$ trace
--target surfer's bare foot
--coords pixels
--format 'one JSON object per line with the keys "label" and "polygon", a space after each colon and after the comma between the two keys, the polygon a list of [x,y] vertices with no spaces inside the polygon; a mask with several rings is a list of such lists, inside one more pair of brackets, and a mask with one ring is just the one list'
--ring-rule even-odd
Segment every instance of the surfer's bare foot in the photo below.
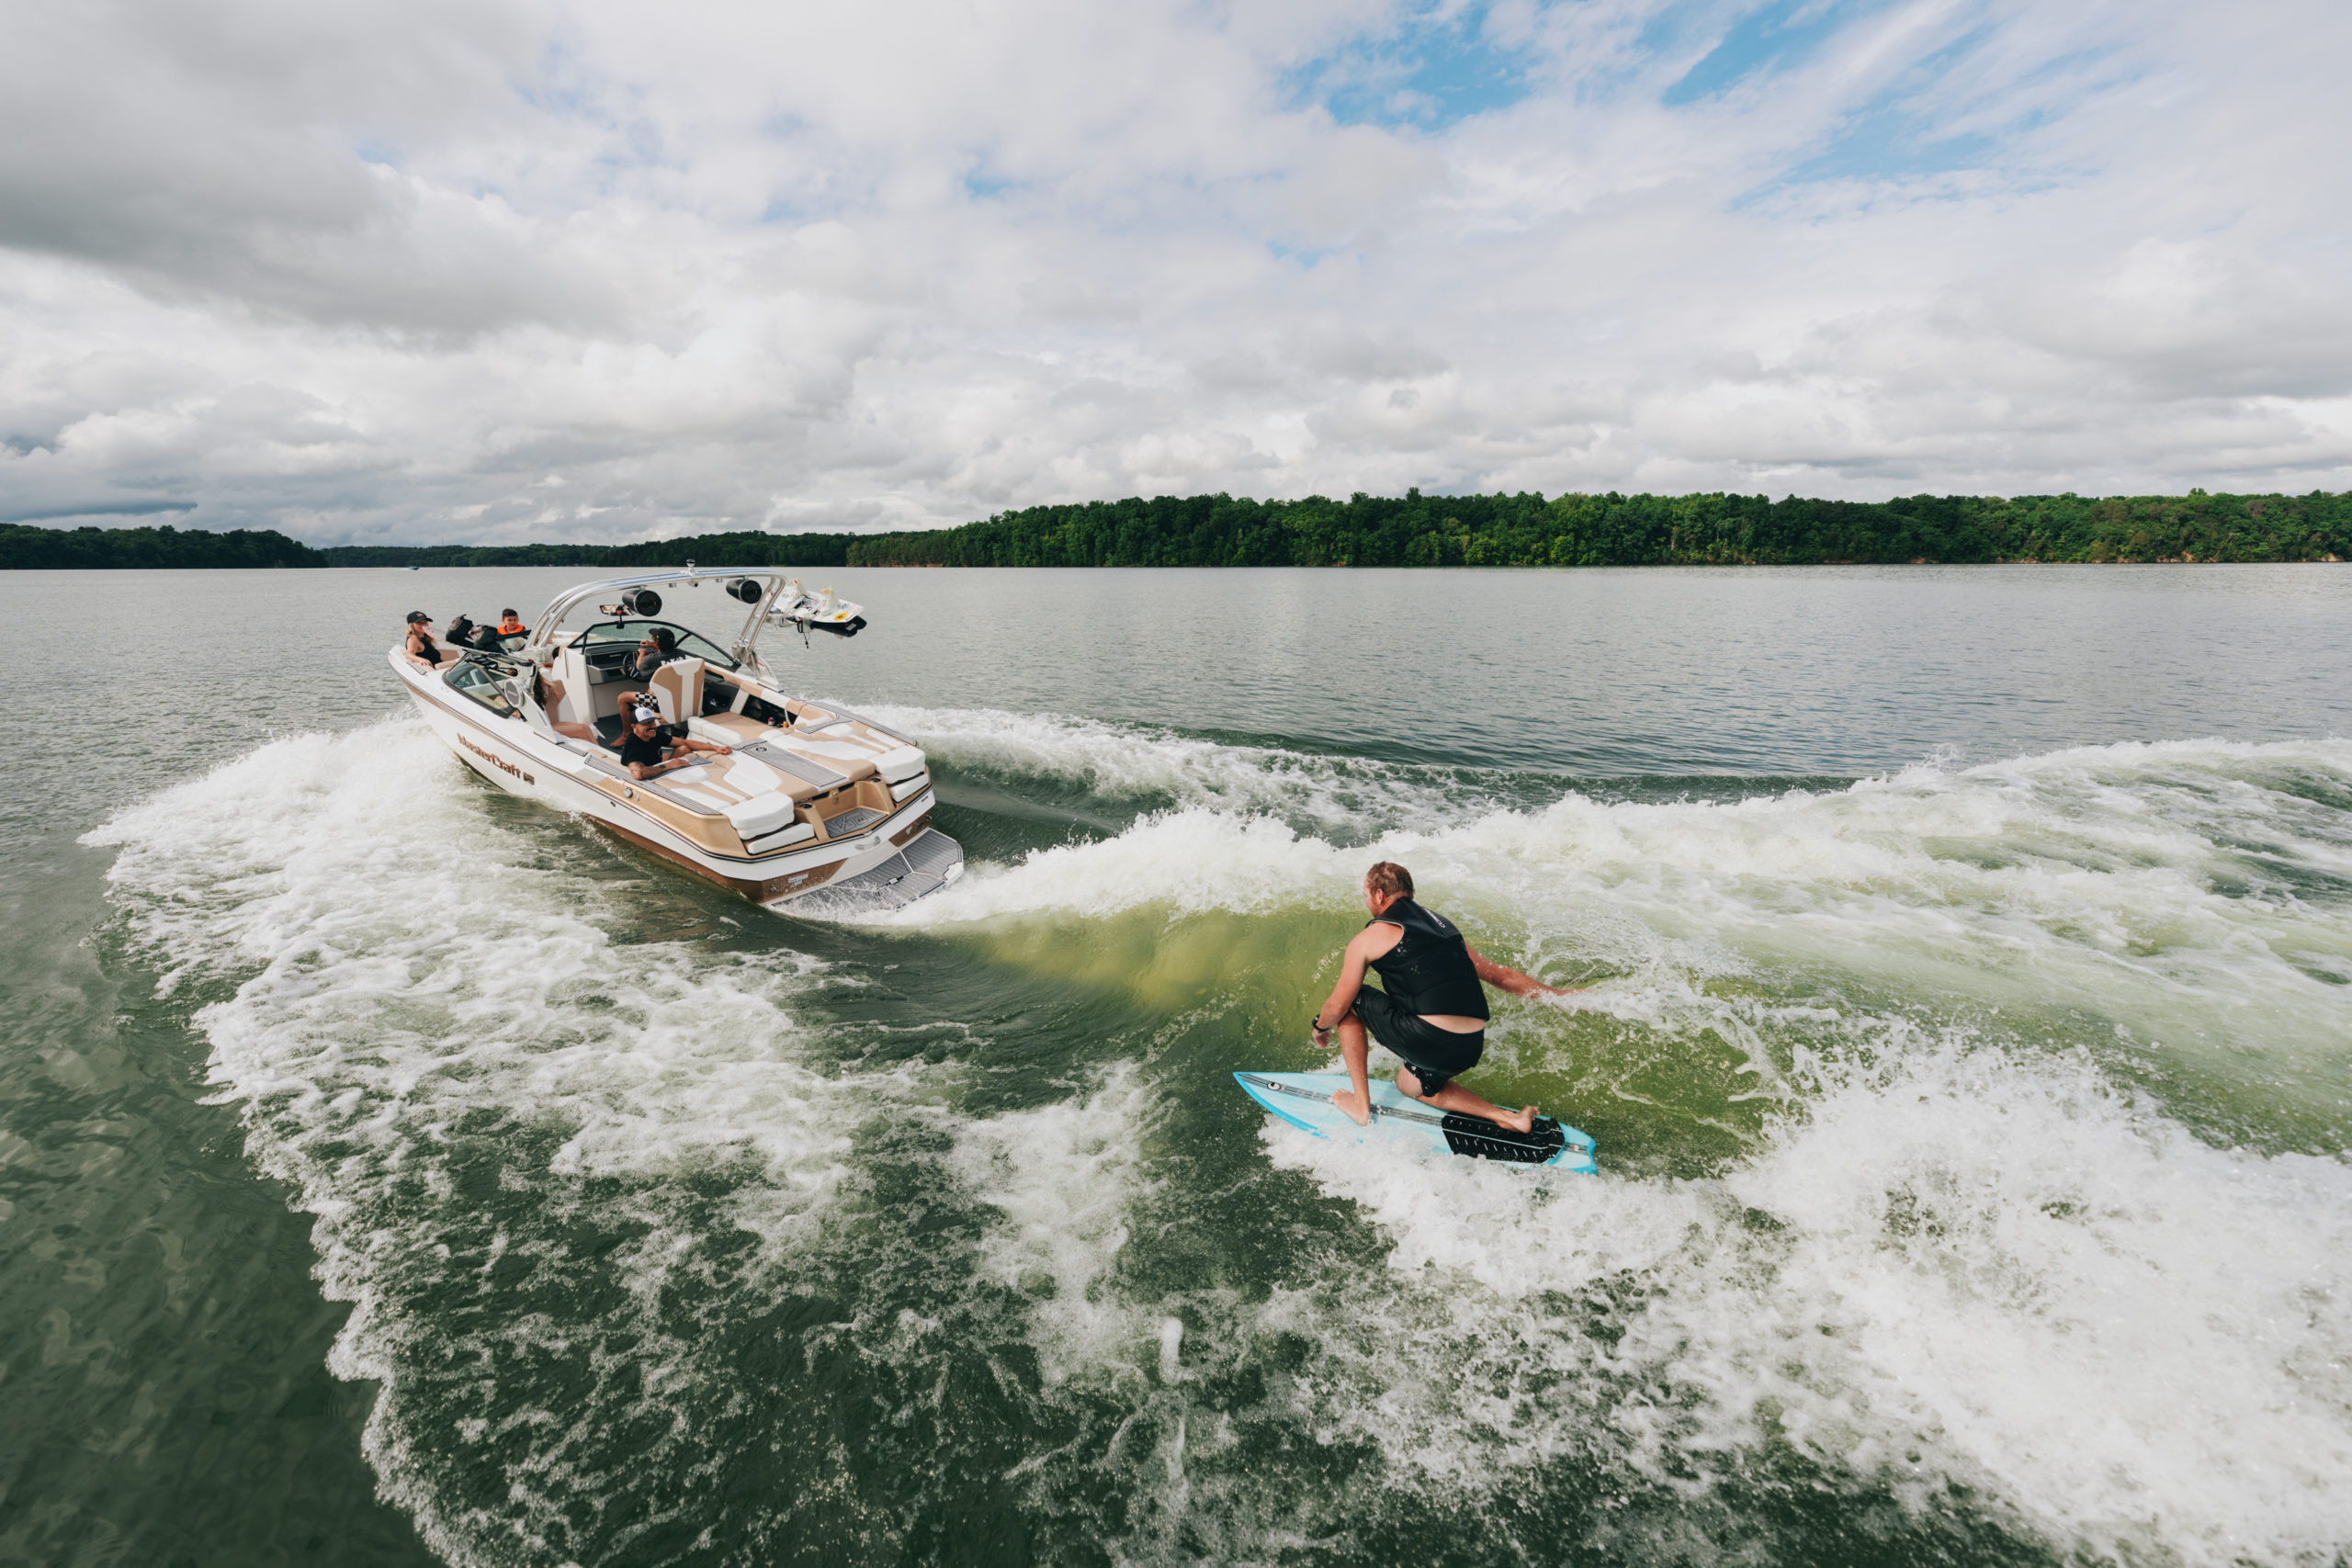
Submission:
{"label": "surfer's bare foot", "polygon": [[1532,1124],[1538,1114],[1538,1108],[1531,1103],[1515,1112],[1508,1113],[1499,1119],[1503,1124],[1522,1134],[1532,1132]]}
{"label": "surfer's bare foot", "polygon": [[1332,1103],[1360,1125],[1368,1125],[1371,1119],[1365,1097],[1360,1096],[1351,1089],[1336,1090],[1332,1096]]}

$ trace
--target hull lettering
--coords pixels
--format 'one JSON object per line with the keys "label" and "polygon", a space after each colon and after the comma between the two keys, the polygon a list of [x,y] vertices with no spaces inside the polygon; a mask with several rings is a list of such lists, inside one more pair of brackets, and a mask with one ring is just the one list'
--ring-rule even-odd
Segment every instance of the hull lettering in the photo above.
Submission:
{"label": "hull lettering", "polygon": [[480,747],[460,732],[457,738],[460,746],[510,775],[528,784],[536,784],[536,780],[530,773]]}

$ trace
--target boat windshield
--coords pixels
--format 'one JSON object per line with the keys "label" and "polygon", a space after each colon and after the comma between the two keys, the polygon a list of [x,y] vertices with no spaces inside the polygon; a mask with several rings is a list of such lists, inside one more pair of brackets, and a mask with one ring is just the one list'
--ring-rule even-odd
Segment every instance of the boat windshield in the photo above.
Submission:
{"label": "boat windshield", "polygon": [[740,662],[703,637],[677,624],[651,620],[603,622],[588,626],[577,639],[585,652],[624,644],[635,648],[655,626],[666,629],[676,637],[677,652],[704,660],[707,663],[729,670],[740,669]]}

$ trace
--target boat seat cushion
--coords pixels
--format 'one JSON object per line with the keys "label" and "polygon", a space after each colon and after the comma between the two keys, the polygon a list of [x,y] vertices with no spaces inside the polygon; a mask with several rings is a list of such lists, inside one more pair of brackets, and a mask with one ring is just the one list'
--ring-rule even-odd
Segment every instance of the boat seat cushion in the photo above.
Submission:
{"label": "boat seat cushion", "polygon": [[924,753],[914,746],[901,746],[884,752],[875,759],[877,773],[886,780],[897,784],[911,778],[926,770]]}
{"label": "boat seat cushion", "polygon": [[774,728],[744,716],[728,711],[689,719],[688,733],[692,739],[716,744],[738,746],[752,743],[776,732]]}
{"label": "boat seat cushion", "polygon": [[663,775],[660,780],[638,780],[606,752],[590,751],[587,756],[590,763],[603,773],[624,781],[635,788],[644,790],[701,816],[721,815],[721,808],[710,799],[695,797],[702,792],[690,793],[678,785],[691,784],[691,777],[675,774]]}
{"label": "boat seat cushion", "polygon": [[[796,822],[795,804],[789,796],[779,791],[751,797],[726,808],[726,815],[747,843],[774,834]],[[814,829],[804,822],[798,824],[802,831],[776,840],[783,843],[814,836]]]}
{"label": "boat seat cushion", "polygon": [[684,724],[700,716],[705,662],[697,657],[684,656],[668,660],[652,672],[647,687],[660,709],[664,723]]}

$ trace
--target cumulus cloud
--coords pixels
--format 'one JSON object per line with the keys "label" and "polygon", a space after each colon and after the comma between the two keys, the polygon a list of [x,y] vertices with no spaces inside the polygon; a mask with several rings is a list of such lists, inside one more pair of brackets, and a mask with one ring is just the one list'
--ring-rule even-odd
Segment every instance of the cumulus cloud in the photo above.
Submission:
{"label": "cumulus cloud", "polygon": [[195,526],[275,526],[316,541],[637,537],[711,528],[929,526],[1035,502],[1215,490],[1263,496],[1390,490],[1715,488],[1830,494],[2352,486],[2352,182],[2339,155],[2352,116],[2331,79],[2352,15],[2325,0],[2060,8],[2012,0],[1460,0],[1205,6],[1185,0],[841,6],[531,0],[37,4],[0,55],[0,511],[13,517],[174,517]]}

